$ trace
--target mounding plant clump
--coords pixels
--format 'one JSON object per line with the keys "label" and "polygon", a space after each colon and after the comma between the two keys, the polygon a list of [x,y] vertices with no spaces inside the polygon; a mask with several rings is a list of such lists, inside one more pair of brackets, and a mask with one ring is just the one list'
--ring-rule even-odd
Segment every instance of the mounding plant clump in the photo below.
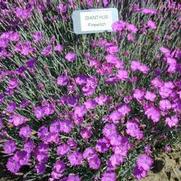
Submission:
{"label": "mounding plant clump", "polygon": [[[63,181],[114,181],[118,180],[125,181],[134,178],[139,180],[146,176],[153,167],[156,148],[168,148],[170,143],[178,138],[181,128],[180,124],[181,112],[181,3],[171,0],[161,1],[147,0],[70,0],[62,1],[54,0],[50,1],[26,0],[0,0],[0,144],[1,159],[5,162],[3,166],[7,171],[7,175],[27,181],[45,180],[50,181],[58,180]],[[77,9],[102,8],[115,7],[119,12],[119,20],[112,25],[113,32],[82,35],[77,35],[73,32],[71,16],[73,11]]]}

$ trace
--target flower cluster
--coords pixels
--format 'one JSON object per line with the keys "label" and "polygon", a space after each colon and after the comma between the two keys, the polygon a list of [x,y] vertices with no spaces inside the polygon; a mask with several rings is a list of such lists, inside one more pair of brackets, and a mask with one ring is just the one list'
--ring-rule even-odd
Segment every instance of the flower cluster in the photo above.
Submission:
{"label": "flower cluster", "polygon": [[153,165],[153,161],[151,157],[145,154],[142,154],[138,156],[136,163],[136,165],[134,169],[134,174],[138,180],[139,180],[147,175],[148,171],[150,170],[152,165]]}
{"label": "flower cluster", "polygon": [[[168,141],[174,133],[180,133],[181,105],[181,50],[179,46],[180,39],[179,32],[181,21],[179,13],[181,5],[171,0],[163,1],[159,7],[157,2],[149,0],[141,3],[137,0],[133,2],[104,0],[85,0],[79,1],[73,0],[59,1],[18,0],[12,4],[8,0],[0,1],[1,14],[0,19],[0,138],[1,153],[7,156],[6,167],[8,171],[18,176],[22,171],[28,181],[40,178],[51,181],[59,180],[64,181],[98,180],[105,181],[113,181],[126,179],[125,173],[132,171],[134,177],[139,180],[146,176],[153,165],[154,153],[152,148],[157,140]],[[107,32],[94,35],[77,35],[72,32],[71,15],[73,11],[78,8],[86,9],[94,7],[117,7],[120,12],[119,20],[112,25],[113,32]],[[30,174],[26,174],[27,169]]]}

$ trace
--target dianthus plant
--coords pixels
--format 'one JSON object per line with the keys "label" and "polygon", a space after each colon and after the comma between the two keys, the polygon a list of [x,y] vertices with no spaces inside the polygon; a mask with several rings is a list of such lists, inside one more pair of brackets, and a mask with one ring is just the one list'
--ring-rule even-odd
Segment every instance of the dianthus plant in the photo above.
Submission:
{"label": "dianthus plant", "polygon": [[[181,3],[171,0],[62,0],[43,1],[35,0],[0,0],[0,146],[1,158],[5,158],[5,167],[9,175],[14,175],[22,180],[77,181],[126,181],[130,178],[143,179],[153,167],[154,163],[155,146],[160,143],[168,145],[172,138],[180,133],[181,103],[181,39],[180,33],[181,27]],[[105,8],[114,7],[118,9],[120,19],[112,25],[113,32],[108,32],[92,34],[77,35],[73,32],[71,15],[75,9]]]}

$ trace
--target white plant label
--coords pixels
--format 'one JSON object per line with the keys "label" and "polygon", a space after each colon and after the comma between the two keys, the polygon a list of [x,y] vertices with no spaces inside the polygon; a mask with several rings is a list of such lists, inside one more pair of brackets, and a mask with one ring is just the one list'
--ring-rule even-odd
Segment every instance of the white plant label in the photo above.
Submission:
{"label": "white plant label", "polygon": [[93,33],[104,32],[106,31],[111,32],[112,30],[112,24],[117,21],[118,21],[118,10],[115,8],[105,8],[103,9],[96,9],[82,10],[78,10],[74,11],[72,15],[73,23],[73,28],[75,33],[78,34],[86,34]]}

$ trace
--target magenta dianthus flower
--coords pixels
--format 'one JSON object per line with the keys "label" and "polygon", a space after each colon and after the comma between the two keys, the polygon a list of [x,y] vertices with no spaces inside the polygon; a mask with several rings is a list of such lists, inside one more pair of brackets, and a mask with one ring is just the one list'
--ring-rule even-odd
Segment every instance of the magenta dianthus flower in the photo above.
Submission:
{"label": "magenta dianthus flower", "polygon": [[97,104],[102,106],[102,105],[106,104],[109,100],[109,96],[105,95],[106,94],[103,94],[99,95],[99,96],[95,98],[95,100]]}
{"label": "magenta dianthus flower", "polygon": [[113,154],[109,159],[109,161],[111,165],[114,169],[122,164],[124,160],[124,157],[122,155],[118,154]]}
{"label": "magenta dianthus flower", "polygon": [[147,27],[150,29],[154,30],[158,27],[156,27],[156,23],[154,21],[150,20],[147,22]]}
{"label": "magenta dianthus flower", "polygon": [[161,100],[159,103],[159,107],[162,111],[166,111],[172,108],[172,105],[169,100],[165,99],[166,100]]}
{"label": "magenta dianthus flower", "polygon": [[172,117],[167,117],[165,120],[166,124],[171,128],[178,125],[179,121],[178,117],[176,116],[170,116]]}
{"label": "magenta dianthus flower", "polygon": [[147,15],[147,14],[150,15],[155,15],[157,13],[156,9],[143,8],[139,10],[141,11],[140,12]]}
{"label": "magenta dianthus flower", "polygon": [[17,17],[23,20],[25,20],[31,17],[31,9],[27,9],[19,8],[20,7],[16,8],[15,13]]}
{"label": "magenta dianthus flower", "polygon": [[126,23],[125,22],[120,20],[121,21],[118,21],[114,23],[113,22],[112,28],[114,32],[120,32],[124,30],[125,30],[126,27]]}
{"label": "magenta dianthus flower", "polygon": [[159,92],[160,96],[163,98],[167,98],[172,94],[174,86],[172,82],[163,82],[165,83],[161,86],[163,87],[160,87]]}
{"label": "magenta dianthus flower", "polygon": [[138,167],[138,168],[143,169],[146,171],[149,171],[151,168],[153,164],[153,159],[149,156],[145,154],[142,154],[138,156],[136,163]]}
{"label": "magenta dianthus flower", "polygon": [[74,151],[74,152],[69,154],[68,157],[68,159],[71,165],[74,166],[82,165],[83,161],[83,158],[82,153],[78,152],[79,151]]}
{"label": "magenta dianthus flower", "polygon": [[142,139],[144,135],[143,136],[143,132],[140,128],[138,124],[138,123],[132,121],[128,121],[126,124],[126,130],[127,134],[135,138],[140,140],[141,139]]}
{"label": "magenta dianthus flower", "polygon": [[10,157],[8,160],[7,164],[6,165],[7,168],[10,172],[15,174],[20,170],[21,166],[17,161],[15,161],[13,157]]}
{"label": "magenta dianthus flower", "polygon": [[106,7],[110,4],[111,1],[109,0],[103,0],[103,6]]}
{"label": "magenta dianthus flower", "polygon": [[72,121],[70,120],[64,120],[60,121],[60,132],[65,133],[70,133],[74,126]]}
{"label": "magenta dianthus flower", "polygon": [[35,146],[34,142],[31,140],[27,141],[24,143],[24,145],[23,150],[27,152],[28,153],[30,153],[34,150]]}
{"label": "magenta dianthus flower", "polygon": [[45,46],[41,52],[42,55],[44,56],[48,56],[52,54],[52,46],[51,45],[47,45],[46,48]]}
{"label": "magenta dianthus flower", "polygon": [[54,179],[60,179],[63,175],[63,173],[65,169],[65,165],[63,161],[57,160],[54,164],[53,169],[51,173],[51,177]]}
{"label": "magenta dianthus flower", "polygon": [[65,59],[69,62],[74,62],[76,60],[77,56],[74,52],[68,52],[65,57]]}
{"label": "magenta dianthus flower", "polygon": [[101,181],[116,181],[116,173],[114,172],[104,172],[104,174],[102,176]]}
{"label": "magenta dianthus flower", "polygon": [[103,153],[107,152],[110,146],[110,145],[107,139],[103,138],[98,140],[96,145],[95,148],[97,152]]}
{"label": "magenta dianthus flower", "polygon": [[10,102],[7,106],[6,111],[10,113],[13,113],[16,109],[17,106],[15,102]]}
{"label": "magenta dianthus flower", "polygon": [[61,144],[63,145],[59,145],[57,148],[57,155],[62,156],[66,154],[70,151],[70,147],[66,144]]}
{"label": "magenta dianthus flower", "polygon": [[86,3],[88,7],[93,7],[94,1],[95,0],[86,0]]}
{"label": "magenta dianthus flower", "polygon": [[8,82],[8,89],[14,89],[18,87],[19,83],[18,79],[16,78],[11,78]]}
{"label": "magenta dianthus flower", "polygon": [[35,169],[38,174],[43,174],[45,172],[46,168],[46,164],[44,163],[39,163],[35,165]]}
{"label": "magenta dianthus flower", "polygon": [[118,53],[119,49],[117,45],[111,44],[113,45],[110,45],[106,47],[106,51],[111,54],[113,54]]}
{"label": "magenta dianthus flower", "polygon": [[145,95],[145,99],[150,101],[153,102],[154,102],[156,98],[156,94],[150,91],[146,91]]}
{"label": "magenta dianthus flower", "polygon": [[128,77],[128,72],[125,70],[119,70],[117,74],[118,75],[116,75],[119,80],[123,81],[127,80],[129,76]]}
{"label": "magenta dianthus flower", "polygon": [[88,110],[95,109],[97,105],[96,101],[92,99],[88,99],[88,100],[84,102],[85,108]]}
{"label": "magenta dianthus flower", "polygon": [[63,3],[59,3],[59,5],[57,7],[58,12],[61,14],[65,14],[67,12],[68,8],[67,4]]}
{"label": "magenta dianthus flower", "polygon": [[14,114],[10,116],[9,121],[11,123],[15,126],[19,126],[27,122],[28,120],[29,119],[19,114]]}
{"label": "magenta dianthus flower", "polygon": [[67,75],[61,74],[63,75],[59,75],[57,79],[57,85],[62,86],[66,86],[67,85],[69,80]]}
{"label": "magenta dianthus flower", "polygon": [[144,97],[145,93],[145,91],[140,89],[135,89],[133,95],[134,98],[138,100],[140,100]]}
{"label": "magenta dianthus flower", "polygon": [[137,180],[141,180],[143,178],[147,176],[148,172],[147,171],[143,169],[138,167],[139,166],[136,166],[133,171],[133,173],[135,177]]}
{"label": "magenta dianthus flower", "polygon": [[101,162],[98,156],[96,155],[98,154],[94,154],[93,156],[88,158],[88,163],[90,168],[96,170],[98,170],[100,168],[101,164]]}
{"label": "magenta dianthus flower", "polygon": [[15,161],[19,163],[21,166],[26,165],[30,164],[29,163],[30,157],[30,155],[27,151],[23,150],[24,151],[17,151],[13,157]]}
{"label": "magenta dianthus flower", "polygon": [[108,124],[108,123],[104,126],[103,131],[103,135],[108,139],[110,139],[110,137],[116,135],[117,137],[117,130],[115,125],[113,124]]}
{"label": "magenta dianthus flower", "polygon": [[83,117],[84,117],[84,116],[87,112],[87,110],[85,106],[83,104],[82,106],[78,106],[74,107],[74,115],[77,117],[81,117],[79,118]]}
{"label": "magenta dianthus flower", "polygon": [[36,43],[42,40],[43,36],[43,32],[37,31],[32,34],[33,40],[35,43]]}
{"label": "magenta dianthus flower", "polygon": [[83,153],[83,157],[84,159],[88,159],[92,157],[92,156],[96,154],[96,152],[94,148],[93,147],[89,147],[85,149]]}
{"label": "magenta dianthus flower", "polygon": [[54,48],[54,51],[61,53],[63,50],[64,49],[62,45],[61,44],[57,44]]}
{"label": "magenta dianthus flower", "polygon": [[29,138],[31,136],[32,132],[32,130],[28,124],[27,126],[25,126],[21,128],[20,127],[19,134],[20,136],[24,138]]}
{"label": "magenta dianthus flower", "polygon": [[159,122],[160,118],[161,118],[161,114],[159,110],[155,107],[153,106],[149,106],[151,107],[146,108],[145,113],[149,119],[151,119],[154,123]]}
{"label": "magenta dianthus flower", "polygon": [[127,137],[124,137],[122,136],[121,140],[119,145],[112,147],[112,149],[115,154],[122,155],[123,157],[127,156],[129,149],[130,151],[131,145],[129,142]]}
{"label": "magenta dianthus flower", "polygon": [[27,41],[23,42],[18,42],[15,47],[15,51],[21,54],[22,55],[26,56],[33,53],[34,49],[32,46],[31,42],[30,41]]}
{"label": "magenta dianthus flower", "polygon": [[134,24],[126,23],[126,29],[131,32],[134,33],[136,33],[138,30],[136,26]]}
{"label": "magenta dianthus flower", "polygon": [[118,111],[113,111],[109,116],[109,118],[112,122],[116,124],[119,123],[120,119],[122,118],[122,114]]}
{"label": "magenta dianthus flower", "polygon": [[92,132],[91,128],[84,128],[80,131],[80,135],[81,135],[83,139],[88,140],[90,137],[91,139],[92,133]]}
{"label": "magenta dianthus flower", "polygon": [[66,181],[81,181],[81,180],[79,176],[74,174],[69,174]]}
{"label": "magenta dianthus flower", "polygon": [[16,151],[16,142],[12,140],[8,140],[4,143],[3,147],[4,153],[9,154],[11,154]]}
{"label": "magenta dianthus flower", "polygon": [[131,110],[130,106],[126,104],[121,105],[119,108],[118,106],[118,110],[117,108],[118,112],[122,113],[120,114],[124,116],[128,115]]}

